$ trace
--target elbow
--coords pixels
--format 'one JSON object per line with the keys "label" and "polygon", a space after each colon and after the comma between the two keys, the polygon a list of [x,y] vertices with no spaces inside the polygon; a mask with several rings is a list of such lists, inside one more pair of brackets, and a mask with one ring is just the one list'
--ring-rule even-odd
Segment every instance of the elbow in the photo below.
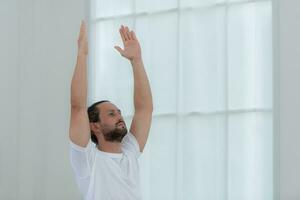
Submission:
{"label": "elbow", "polygon": [[154,113],[153,112],[153,104],[152,103],[147,105],[145,105],[145,104],[140,106],[136,106],[135,109],[137,111],[141,111],[146,112],[150,114]]}
{"label": "elbow", "polygon": [[78,107],[82,108],[87,106],[86,98],[85,95],[80,94],[73,91],[72,93],[71,91],[71,94],[70,103],[72,107]]}
{"label": "elbow", "polygon": [[153,111],[153,102],[151,93],[150,92],[150,96],[142,96],[138,98],[137,97],[136,95],[135,98],[134,105],[136,112],[138,109],[138,111],[142,110],[140,111],[146,111],[152,113]]}
{"label": "elbow", "polygon": [[71,108],[75,110],[78,109],[84,109],[82,108],[86,109],[87,107],[85,103],[75,100],[71,99],[70,105],[71,103]]}
{"label": "elbow", "polygon": [[152,102],[148,109],[151,114],[153,113],[153,105]]}

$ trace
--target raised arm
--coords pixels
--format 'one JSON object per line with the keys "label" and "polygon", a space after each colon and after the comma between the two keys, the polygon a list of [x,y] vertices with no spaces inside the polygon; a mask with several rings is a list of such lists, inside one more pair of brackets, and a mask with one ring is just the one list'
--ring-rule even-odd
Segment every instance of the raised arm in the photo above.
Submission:
{"label": "raised arm", "polygon": [[118,46],[114,47],[119,51],[121,55],[130,60],[132,66],[134,78],[134,103],[135,111],[131,125],[130,131],[136,138],[138,142],[140,147],[140,151],[142,152],[145,146],[148,136],[151,124],[153,107],[151,90],[148,78],[146,73],[144,67],[141,54],[141,49],[138,41],[134,32],[133,31],[129,31],[128,27],[121,26],[120,30],[120,34],[124,45],[124,49],[122,49]]}
{"label": "raised arm", "polygon": [[80,32],[78,40],[78,50],[77,61],[72,80],[71,85],[71,116],[70,123],[69,136],[72,142],[82,147],[86,147],[90,138],[90,130],[88,117],[87,110],[87,63],[88,47],[86,26],[83,21],[80,28]]}

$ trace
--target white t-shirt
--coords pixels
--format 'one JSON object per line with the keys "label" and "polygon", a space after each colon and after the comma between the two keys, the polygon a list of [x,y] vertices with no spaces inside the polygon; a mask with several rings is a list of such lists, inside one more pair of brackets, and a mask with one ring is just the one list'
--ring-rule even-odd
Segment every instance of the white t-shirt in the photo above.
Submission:
{"label": "white t-shirt", "polygon": [[70,139],[70,157],[71,165],[73,169],[79,189],[85,200],[141,200],[138,158],[140,155],[139,145],[134,135],[128,132],[122,141],[122,153],[111,153],[100,151],[90,139],[88,144],[85,148],[75,144]]}

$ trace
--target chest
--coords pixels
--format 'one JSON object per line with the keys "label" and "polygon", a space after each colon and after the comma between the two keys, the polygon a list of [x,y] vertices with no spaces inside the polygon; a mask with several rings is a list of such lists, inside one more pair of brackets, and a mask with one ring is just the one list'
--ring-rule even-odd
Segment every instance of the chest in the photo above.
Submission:
{"label": "chest", "polygon": [[133,184],[138,182],[139,178],[139,171],[138,160],[133,157],[129,155],[124,154],[122,157],[118,158],[102,157],[98,157],[96,158],[94,167],[93,171],[95,176],[102,180],[106,180],[120,182],[124,182],[131,183]]}

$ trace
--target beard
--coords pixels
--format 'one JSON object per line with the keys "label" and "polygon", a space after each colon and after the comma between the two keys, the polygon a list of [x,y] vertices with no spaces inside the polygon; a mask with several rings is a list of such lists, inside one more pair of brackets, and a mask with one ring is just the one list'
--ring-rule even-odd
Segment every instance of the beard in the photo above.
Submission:
{"label": "beard", "polygon": [[123,138],[124,138],[127,133],[128,132],[126,127],[122,128],[119,128],[118,127],[114,128],[114,129],[103,134],[104,135],[104,139],[109,142],[121,142]]}

